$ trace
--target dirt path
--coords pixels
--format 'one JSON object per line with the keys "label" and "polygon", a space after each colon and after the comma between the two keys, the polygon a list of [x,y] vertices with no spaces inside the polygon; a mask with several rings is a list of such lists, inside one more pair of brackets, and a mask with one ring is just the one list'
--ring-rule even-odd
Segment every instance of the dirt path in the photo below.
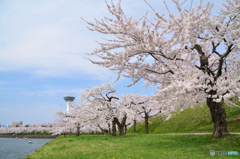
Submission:
{"label": "dirt path", "polygon": [[[200,135],[213,134],[209,132],[205,132],[203,133],[172,133],[158,134],[149,134],[152,135]],[[229,134],[240,135],[240,132],[229,132],[231,133],[227,133]]]}

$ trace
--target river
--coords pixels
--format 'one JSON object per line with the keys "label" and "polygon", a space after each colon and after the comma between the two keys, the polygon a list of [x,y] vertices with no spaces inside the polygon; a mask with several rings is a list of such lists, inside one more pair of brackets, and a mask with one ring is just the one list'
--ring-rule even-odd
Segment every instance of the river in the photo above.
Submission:
{"label": "river", "polygon": [[[38,149],[53,139],[29,139],[26,140],[22,138],[0,138],[0,159],[23,159],[28,155],[34,151]],[[30,144],[29,143],[30,140],[34,143]]]}

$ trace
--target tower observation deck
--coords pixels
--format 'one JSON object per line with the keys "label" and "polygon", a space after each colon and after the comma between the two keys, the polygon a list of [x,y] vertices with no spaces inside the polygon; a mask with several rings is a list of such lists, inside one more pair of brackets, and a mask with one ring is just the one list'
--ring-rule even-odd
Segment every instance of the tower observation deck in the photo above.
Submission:
{"label": "tower observation deck", "polygon": [[71,103],[74,101],[75,97],[71,95],[67,95],[63,97],[67,104],[67,112],[69,112]]}

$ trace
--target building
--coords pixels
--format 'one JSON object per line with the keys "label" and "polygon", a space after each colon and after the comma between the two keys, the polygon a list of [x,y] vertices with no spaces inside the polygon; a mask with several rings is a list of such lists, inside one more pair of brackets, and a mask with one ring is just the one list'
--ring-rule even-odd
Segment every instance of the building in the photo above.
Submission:
{"label": "building", "polygon": [[21,121],[13,121],[13,124],[12,125],[17,127],[18,126],[22,125],[23,122]]}
{"label": "building", "polygon": [[25,127],[25,124],[24,126],[22,121],[13,121],[12,125],[7,125],[7,127]]}
{"label": "building", "polygon": [[64,96],[64,98],[65,102],[66,100],[67,106],[67,112],[69,112],[70,108],[71,105],[75,98],[75,97],[71,95],[68,95]]}

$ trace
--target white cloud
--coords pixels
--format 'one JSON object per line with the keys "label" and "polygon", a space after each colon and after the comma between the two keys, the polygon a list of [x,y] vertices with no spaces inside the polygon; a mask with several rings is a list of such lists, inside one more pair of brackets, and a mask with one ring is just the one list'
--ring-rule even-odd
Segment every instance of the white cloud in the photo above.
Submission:
{"label": "white cloud", "polygon": [[[104,0],[86,0],[76,1],[72,0],[68,1],[64,0],[55,0],[49,1],[45,0],[41,1],[33,1],[27,0],[23,2],[17,1],[6,1],[2,5],[3,10],[1,10],[0,19],[1,33],[0,42],[0,52],[1,56],[0,61],[0,71],[10,71],[14,70],[27,72],[37,77],[70,77],[85,74],[90,75],[96,79],[110,80],[115,74],[107,69],[93,64],[82,57],[86,56],[85,52],[90,52],[98,47],[94,40],[102,41],[99,33],[89,31],[86,27],[87,23],[79,18],[81,17],[93,22],[95,18],[100,19],[111,14],[108,11]],[[148,5],[143,1],[131,0],[133,1],[122,0],[122,6],[127,16],[133,16],[135,18],[140,18],[149,10],[148,17],[151,19],[154,13]],[[157,2],[153,0],[149,0],[148,3],[157,11],[167,13],[166,7],[165,7],[163,2]],[[176,12],[173,8],[174,4],[170,1],[166,3],[171,11]],[[118,2],[118,0],[114,0],[114,4]],[[92,57],[91,58],[96,59],[96,57]],[[185,4],[189,6],[186,2]]]}
{"label": "white cloud", "polygon": [[[0,50],[1,55],[0,62],[0,71],[10,71],[14,70],[27,72],[37,77],[64,77],[73,76],[81,74],[86,74],[94,76],[97,79],[108,79],[112,76],[112,72],[107,69],[94,65],[90,62],[81,56],[86,56],[85,52],[91,52],[96,46],[95,40],[97,36],[92,36],[90,31],[87,30],[85,22],[80,19],[80,16],[84,16],[87,19],[93,19],[93,16],[101,12],[105,12],[105,8],[101,10],[101,7],[96,10],[94,5],[90,5],[89,1],[83,1],[76,3],[76,1],[72,3],[66,3],[66,1],[54,1],[47,3],[46,2],[37,7],[35,3],[30,3],[26,9],[27,10],[16,10],[21,12],[14,12],[8,15],[8,20],[5,18],[2,22],[3,31],[5,30],[4,36],[0,39],[5,45]],[[4,25],[5,21],[9,21],[10,26]],[[10,4],[11,9],[15,8],[14,4]],[[104,2],[97,2],[100,6],[104,4]],[[12,31],[8,29],[12,27]],[[84,6],[85,4],[89,6]]]}
{"label": "white cloud", "polygon": [[81,88],[71,89],[65,89],[50,87],[45,87],[45,90],[41,91],[21,91],[21,95],[34,96],[34,95],[37,96],[42,96],[55,97],[57,95],[62,94],[60,95],[74,94],[78,97],[80,97],[81,93],[85,90]]}
{"label": "white cloud", "polygon": [[43,94],[45,95],[54,96],[60,93],[63,94],[69,94],[71,93],[76,94],[80,94],[85,90],[81,88],[77,88],[75,89],[50,89],[43,91],[37,91],[37,93]]}

